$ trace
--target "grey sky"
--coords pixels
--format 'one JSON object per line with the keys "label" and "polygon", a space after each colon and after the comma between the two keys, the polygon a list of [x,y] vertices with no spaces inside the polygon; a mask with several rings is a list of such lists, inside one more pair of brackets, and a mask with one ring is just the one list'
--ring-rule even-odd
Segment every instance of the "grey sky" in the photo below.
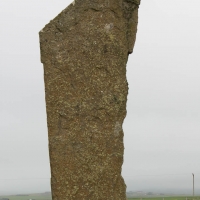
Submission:
{"label": "grey sky", "polygon": [[[200,54],[200,14],[199,10],[200,4],[199,0],[152,0],[142,0],[139,12],[139,23],[136,43],[133,54],[129,58],[127,69],[127,76],[129,84],[129,92],[127,108],[128,113],[123,126],[125,134],[124,140],[125,146],[124,164],[122,173],[127,185],[127,190],[162,191],[181,191],[192,192],[192,173],[195,173],[195,192],[200,194],[200,147],[199,143],[200,139]],[[44,92],[43,75],[43,68],[40,62],[39,41],[38,33],[45,25],[65,8],[71,1],[67,0],[49,1],[6,0],[0,2],[0,42],[1,46],[0,51],[0,122],[0,194],[34,192],[42,192],[50,190],[50,185],[49,181],[50,175]]]}

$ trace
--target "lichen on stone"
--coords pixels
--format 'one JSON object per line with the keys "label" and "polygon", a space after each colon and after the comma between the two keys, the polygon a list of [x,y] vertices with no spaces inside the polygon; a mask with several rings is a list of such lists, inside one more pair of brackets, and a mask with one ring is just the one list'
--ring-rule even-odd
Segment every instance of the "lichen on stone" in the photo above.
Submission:
{"label": "lichen on stone", "polygon": [[123,155],[124,149],[122,124],[126,114],[126,105],[128,90],[128,84],[126,78],[126,65],[128,56],[132,51],[134,45],[137,28],[137,12],[140,0],[76,0],[65,9],[54,19],[40,31],[40,38],[41,60],[44,66],[44,71],[45,91],[49,145],[51,172],[51,178],[52,196],[54,200],[126,200],[126,186],[121,175],[121,169],[123,162]]}

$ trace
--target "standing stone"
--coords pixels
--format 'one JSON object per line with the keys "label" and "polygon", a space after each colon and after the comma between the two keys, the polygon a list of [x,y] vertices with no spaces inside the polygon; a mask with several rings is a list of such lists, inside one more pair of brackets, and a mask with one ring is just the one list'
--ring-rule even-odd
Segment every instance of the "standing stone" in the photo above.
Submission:
{"label": "standing stone", "polygon": [[121,169],[123,162],[123,155],[124,149],[122,124],[126,114],[126,106],[128,87],[126,76],[126,65],[129,53],[132,53],[137,29],[139,0],[76,0],[40,31],[41,62],[44,64],[44,73],[49,144],[51,175],[51,183],[53,200],[126,200],[126,186],[121,175]]}

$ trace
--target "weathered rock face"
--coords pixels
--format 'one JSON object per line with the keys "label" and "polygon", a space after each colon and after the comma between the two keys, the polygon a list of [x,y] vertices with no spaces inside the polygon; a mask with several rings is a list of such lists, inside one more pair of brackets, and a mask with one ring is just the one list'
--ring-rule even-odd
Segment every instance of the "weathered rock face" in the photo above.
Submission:
{"label": "weathered rock face", "polygon": [[126,186],[121,175],[121,169],[123,161],[123,151],[124,153],[122,124],[126,114],[126,106],[128,87],[126,76],[126,65],[129,53],[131,53],[134,45],[137,26],[137,16],[140,0],[76,0],[64,10],[40,32],[41,60],[44,66],[44,72],[49,143],[51,174],[51,181],[53,200],[126,200]]}

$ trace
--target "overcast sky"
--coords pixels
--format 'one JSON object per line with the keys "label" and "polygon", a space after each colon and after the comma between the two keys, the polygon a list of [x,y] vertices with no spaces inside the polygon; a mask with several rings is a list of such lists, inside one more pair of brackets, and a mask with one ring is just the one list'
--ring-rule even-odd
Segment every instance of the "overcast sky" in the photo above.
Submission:
{"label": "overcast sky", "polygon": [[[122,173],[126,183],[128,191],[159,191],[186,192],[192,194],[192,173],[195,173],[195,192],[200,194],[200,135],[200,13],[200,0],[142,0],[139,12],[139,21],[137,38],[133,54],[129,56],[129,61],[127,67],[127,76],[129,84],[129,93],[127,107],[128,113],[123,126],[125,134],[124,138],[125,148],[124,162]],[[50,191],[50,173],[44,90],[43,73],[43,67],[40,61],[39,39],[38,32],[52,19],[72,2],[68,0],[52,0],[33,1],[27,0],[5,0],[0,2],[0,96],[0,194],[8,194]]]}

